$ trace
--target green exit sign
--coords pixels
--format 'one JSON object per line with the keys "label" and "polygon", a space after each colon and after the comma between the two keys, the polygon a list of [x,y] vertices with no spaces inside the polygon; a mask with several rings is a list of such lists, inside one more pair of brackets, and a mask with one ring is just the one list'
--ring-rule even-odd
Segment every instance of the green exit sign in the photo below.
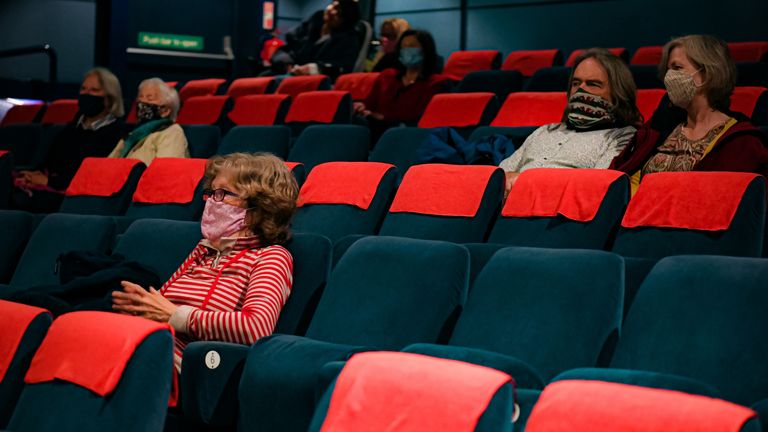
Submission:
{"label": "green exit sign", "polygon": [[138,46],[143,47],[158,48],[179,50],[198,51],[202,51],[204,39],[200,36],[180,35],[144,32],[138,32]]}

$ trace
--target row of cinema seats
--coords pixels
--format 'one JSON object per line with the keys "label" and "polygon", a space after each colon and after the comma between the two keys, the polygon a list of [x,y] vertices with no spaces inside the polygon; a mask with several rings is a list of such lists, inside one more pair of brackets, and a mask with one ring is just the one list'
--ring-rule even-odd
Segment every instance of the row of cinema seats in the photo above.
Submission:
{"label": "row of cinema seats", "polygon": [[[760,430],[753,410],[765,414],[768,380],[766,347],[760,336],[768,329],[766,259],[716,256],[677,256],[665,258],[654,265],[626,311],[626,260],[612,252],[510,247],[498,248],[470,281],[475,263],[472,249],[454,243],[380,236],[356,241],[331,271],[329,240],[298,233],[290,247],[295,259],[295,285],[274,336],[264,338],[251,347],[218,342],[194,342],[185,350],[180,385],[184,417],[174,419],[185,427],[201,423],[221,428],[305,431],[331,427],[348,404],[371,414],[351,430],[365,430],[384,412],[403,414],[403,403],[440,405],[448,401],[473,405],[479,421],[476,430],[512,430],[511,417],[516,411],[514,429],[562,430],[563,422],[578,430],[629,430],[626,422],[673,421],[684,430],[697,430],[714,417],[731,418],[736,428],[715,430]],[[0,301],[0,350],[8,353],[0,388],[4,418],[11,430],[49,430],[54,421],[58,428],[142,430],[160,430],[171,388],[171,347],[168,327],[120,316],[78,312],[59,317],[45,336],[51,318],[42,311]],[[186,251],[179,238],[200,236],[195,223],[144,219],[133,224],[114,252],[138,251],[142,254],[176,255],[177,266]],[[132,360],[108,351],[124,338],[136,349]],[[507,377],[465,364],[472,363],[502,371],[515,379],[515,392]],[[617,429],[584,426],[590,415],[593,422],[609,422]],[[482,399],[468,382],[489,384]],[[83,218],[87,216],[53,215],[48,218]],[[135,416],[135,405],[141,403],[143,416]],[[163,243],[163,252],[146,248]],[[82,358],[85,346],[93,361]],[[111,378],[97,382],[97,373]]]}

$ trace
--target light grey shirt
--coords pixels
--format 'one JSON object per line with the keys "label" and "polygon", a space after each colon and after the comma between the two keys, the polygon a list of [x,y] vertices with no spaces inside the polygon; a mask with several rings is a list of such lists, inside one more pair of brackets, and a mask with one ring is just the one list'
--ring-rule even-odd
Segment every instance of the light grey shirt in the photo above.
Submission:
{"label": "light grey shirt", "polygon": [[540,126],[527,138],[523,144],[513,155],[501,162],[500,167],[507,172],[520,172],[533,168],[608,168],[611,162],[626,146],[635,134],[636,129],[631,126],[593,131],[579,132],[569,129],[562,123]]}

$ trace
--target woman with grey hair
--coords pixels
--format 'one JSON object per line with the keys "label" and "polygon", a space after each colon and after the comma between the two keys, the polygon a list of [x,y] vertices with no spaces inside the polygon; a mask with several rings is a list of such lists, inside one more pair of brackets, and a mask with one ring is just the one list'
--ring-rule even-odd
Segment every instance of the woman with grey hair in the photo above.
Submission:
{"label": "woman with grey hair", "polygon": [[585,50],[576,60],[569,79],[568,102],[561,122],[542,126],[534,131],[513,155],[501,162],[500,166],[506,173],[506,190],[507,194],[521,172],[531,168],[607,168],[614,157],[620,153],[635,134],[636,128],[642,124],[642,117],[636,105],[636,86],[628,67],[620,58],[601,48]]}
{"label": "woman with grey hair", "polygon": [[173,157],[180,158],[189,157],[187,141],[183,130],[175,121],[180,105],[179,97],[176,91],[159,78],[152,78],[142,81],[139,87],[137,110],[138,125],[127,137],[119,142],[108,157],[124,157],[138,159],[148,165],[157,157]]}
{"label": "woman with grey hair", "polygon": [[87,157],[106,157],[122,135],[124,109],[120,82],[113,73],[104,68],[97,67],[87,72],[82,82],[78,99],[79,111],[74,121],[66,126],[54,139],[46,157],[41,164],[33,170],[19,172],[14,174],[13,206],[17,208],[35,212],[52,212],[58,210],[63,198],[63,194],[83,161]]}
{"label": "woman with grey hair", "polygon": [[726,43],[714,37],[703,35],[690,35],[674,39],[665,45],[659,71],[667,90],[670,106],[658,109],[648,123],[640,130],[630,146],[613,161],[611,167],[630,174],[634,193],[643,175],[651,173],[670,171],[724,171],[751,172],[768,176],[768,139],[752,125],[744,114],[730,111],[730,97],[736,84],[736,68]]}

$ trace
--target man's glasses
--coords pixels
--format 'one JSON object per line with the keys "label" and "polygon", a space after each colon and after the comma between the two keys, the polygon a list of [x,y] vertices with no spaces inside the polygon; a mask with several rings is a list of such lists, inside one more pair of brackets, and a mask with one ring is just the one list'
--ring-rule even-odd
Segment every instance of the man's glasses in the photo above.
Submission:
{"label": "man's glasses", "polygon": [[203,189],[203,199],[206,200],[212,197],[214,201],[219,202],[223,201],[226,196],[230,196],[239,198],[239,195],[221,188],[217,189]]}

